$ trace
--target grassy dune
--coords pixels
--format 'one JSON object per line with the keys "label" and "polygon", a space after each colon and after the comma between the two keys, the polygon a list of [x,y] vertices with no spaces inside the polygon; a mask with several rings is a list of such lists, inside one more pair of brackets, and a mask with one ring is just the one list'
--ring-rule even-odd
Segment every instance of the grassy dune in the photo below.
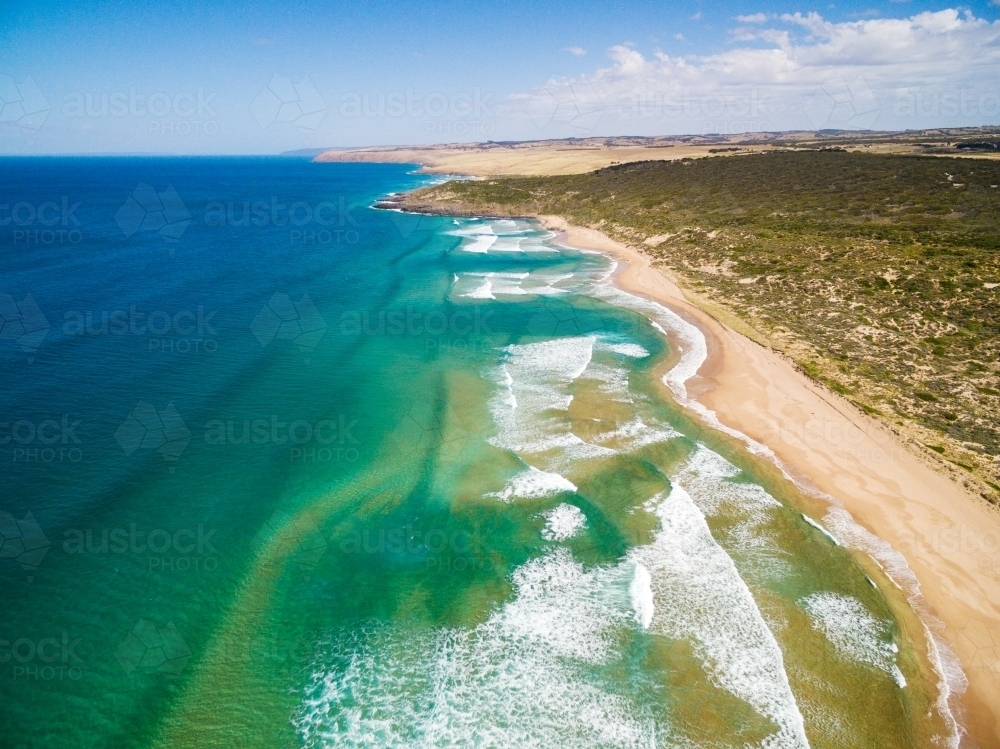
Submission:
{"label": "grassy dune", "polygon": [[637,162],[570,176],[494,178],[476,182],[451,182],[408,195],[409,205],[431,211],[501,215],[562,215],[572,223],[599,229],[616,239],[644,249],[709,308],[722,307],[750,324],[760,338],[793,358],[805,371],[873,416],[880,417],[950,469],[955,477],[994,503],[1000,502],[1000,192],[1000,161],[885,155],[826,150],[664,162]]}

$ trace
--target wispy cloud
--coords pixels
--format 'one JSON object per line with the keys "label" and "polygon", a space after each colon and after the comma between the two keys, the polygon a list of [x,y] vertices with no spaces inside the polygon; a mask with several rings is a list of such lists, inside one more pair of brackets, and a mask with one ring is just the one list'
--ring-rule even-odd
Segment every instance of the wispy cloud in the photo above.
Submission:
{"label": "wispy cloud", "polygon": [[[660,51],[648,57],[622,44],[608,50],[611,65],[574,79],[551,80],[542,88],[514,96],[508,101],[513,109],[534,104],[540,95],[554,102],[555,109],[585,113],[591,130],[601,125],[609,132],[716,132],[754,130],[885,127],[911,127],[995,123],[1000,116],[1000,23],[977,18],[969,10],[948,9],[900,18],[875,18],[833,23],[814,12],[785,14],[760,20],[760,13],[736,18],[744,25],[732,49],[711,54],[670,56]],[[565,121],[584,122],[580,113]],[[548,122],[561,122],[556,114]]]}
{"label": "wispy cloud", "polygon": [[741,23],[750,24],[762,24],[774,16],[760,12],[754,14],[736,16],[736,20]]}
{"label": "wispy cloud", "polygon": [[689,20],[695,21],[699,21],[702,17],[702,13],[699,11],[690,16],[689,15]]}
{"label": "wispy cloud", "polygon": [[568,52],[576,56],[583,56],[587,54],[587,50],[581,47],[577,46],[569,46],[563,49]]}

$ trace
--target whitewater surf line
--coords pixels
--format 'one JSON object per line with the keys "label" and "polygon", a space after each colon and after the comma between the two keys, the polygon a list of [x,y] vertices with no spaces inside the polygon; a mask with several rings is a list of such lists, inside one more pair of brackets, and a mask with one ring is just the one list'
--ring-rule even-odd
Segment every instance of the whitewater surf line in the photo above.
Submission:
{"label": "whitewater surf line", "polygon": [[[778,468],[782,475],[802,491],[825,501],[830,506],[824,520],[849,547],[862,551],[875,561],[893,584],[901,590],[923,626],[928,658],[938,677],[938,699],[935,706],[948,727],[950,735],[944,738],[949,749],[958,749],[964,730],[955,717],[950,702],[950,697],[964,692],[968,683],[958,658],[950,646],[939,634],[944,625],[930,610],[920,590],[920,585],[904,556],[884,540],[875,536],[858,524],[838,499],[792,473],[780,458],[768,447],[745,434],[722,423],[715,412],[688,395],[686,382],[695,376],[707,358],[707,340],[701,330],[664,305],[613,286],[613,275],[609,274],[604,281],[595,284],[590,293],[595,297],[638,312],[651,321],[652,326],[668,338],[679,341],[680,356],[678,362],[663,376],[662,381],[673,393],[679,404],[699,415],[709,426],[744,443],[751,453],[765,458]],[[620,267],[617,260],[606,255],[616,271]],[[565,245],[569,249],[580,249]]]}

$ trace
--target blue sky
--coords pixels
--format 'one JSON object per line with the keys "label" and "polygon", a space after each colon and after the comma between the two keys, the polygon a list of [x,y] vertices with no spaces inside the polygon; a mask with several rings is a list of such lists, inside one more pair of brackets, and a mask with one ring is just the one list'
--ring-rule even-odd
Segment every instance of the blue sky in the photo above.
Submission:
{"label": "blue sky", "polygon": [[1000,7],[984,0],[965,6],[929,1],[798,3],[603,2],[399,3],[189,3],[0,2],[0,153],[270,153],[309,146],[347,146],[602,135],[665,134],[826,127],[916,127],[997,123],[1000,106]]}

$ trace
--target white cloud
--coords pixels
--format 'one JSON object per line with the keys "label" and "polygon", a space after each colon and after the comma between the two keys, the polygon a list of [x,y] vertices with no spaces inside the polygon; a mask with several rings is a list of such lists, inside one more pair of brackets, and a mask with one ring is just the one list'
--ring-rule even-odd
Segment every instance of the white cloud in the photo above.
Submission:
{"label": "white cloud", "polygon": [[[510,97],[511,112],[531,102],[542,89],[549,99],[588,113],[593,132],[674,133],[836,128],[908,128],[1000,122],[1000,24],[975,17],[970,11],[947,10],[921,13],[909,17],[830,22],[817,13],[785,14],[764,26],[738,28],[734,48],[714,54],[670,56],[658,51],[649,57],[621,44],[608,50],[612,65],[575,79],[552,79],[541,89]],[[761,13],[737,18],[743,23],[760,23]]]}
{"label": "white cloud", "polygon": [[749,24],[761,24],[769,20],[772,16],[761,12],[748,15],[740,15],[736,17],[736,20],[742,23]]}
{"label": "white cloud", "polygon": [[563,49],[575,56],[583,56],[587,54],[587,50],[581,47],[577,46],[570,46]]}
{"label": "white cloud", "polygon": [[696,21],[700,20],[702,18],[702,14],[700,11],[695,13],[689,17],[689,20]]}

